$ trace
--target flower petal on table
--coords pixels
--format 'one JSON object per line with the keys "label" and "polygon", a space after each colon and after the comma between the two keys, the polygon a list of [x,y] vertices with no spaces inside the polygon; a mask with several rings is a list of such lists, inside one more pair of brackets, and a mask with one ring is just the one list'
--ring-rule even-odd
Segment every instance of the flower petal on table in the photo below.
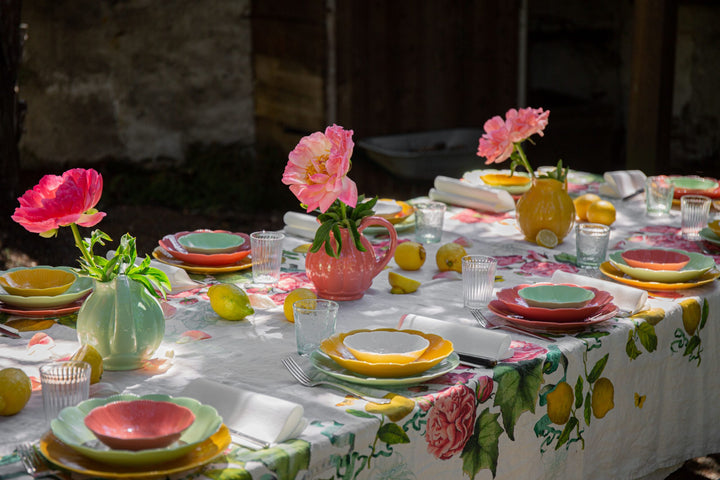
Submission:
{"label": "flower petal on table", "polygon": [[176,343],[181,344],[212,338],[211,336],[205,332],[198,330],[190,330],[182,333]]}
{"label": "flower petal on table", "polygon": [[258,309],[264,309],[275,308],[276,304],[270,296],[260,294],[250,293],[248,296],[252,307]]}
{"label": "flower petal on table", "polygon": [[38,377],[32,376],[30,376],[31,386],[32,392],[42,391],[41,390],[41,383]]}
{"label": "flower petal on table", "polygon": [[37,345],[43,345],[52,346],[55,344],[53,339],[45,333],[40,332],[33,335],[28,344],[28,349],[29,349]]}
{"label": "flower petal on table", "polygon": [[473,243],[466,237],[465,236],[461,236],[457,238],[453,241],[453,242],[458,244],[464,247],[472,247]]}

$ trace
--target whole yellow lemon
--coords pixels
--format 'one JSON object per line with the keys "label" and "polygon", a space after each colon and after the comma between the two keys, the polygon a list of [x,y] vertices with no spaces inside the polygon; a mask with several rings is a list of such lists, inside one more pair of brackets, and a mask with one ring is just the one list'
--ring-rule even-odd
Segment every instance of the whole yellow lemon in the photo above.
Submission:
{"label": "whole yellow lemon", "polygon": [[462,257],[467,255],[466,250],[461,245],[451,242],[441,246],[436,253],[436,261],[439,271],[447,271],[451,270],[459,272],[462,272]]}
{"label": "whole yellow lemon", "polygon": [[587,221],[594,223],[598,223],[610,226],[616,219],[616,211],[614,206],[611,202],[604,200],[599,200],[590,204],[587,210]]}
{"label": "whole yellow lemon", "polygon": [[15,368],[5,368],[0,371],[0,416],[7,416],[16,414],[22,410],[29,400],[32,392],[32,385],[30,379],[22,370]]}
{"label": "whole yellow lemon", "polygon": [[582,221],[588,221],[587,215],[587,211],[590,205],[595,202],[601,200],[601,199],[597,194],[588,193],[579,196],[573,200],[575,207],[577,217]]}
{"label": "whole yellow lemon", "polygon": [[212,309],[222,318],[228,320],[241,320],[254,313],[254,309],[250,304],[249,298],[245,291],[237,286],[232,284],[217,284],[211,286],[208,291],[208,295]]}
{"label": "whole yellow lemon", "polygon": [[426,252],[424,246],[417,242],[404,242],[397,245],[394,255],[395,262],[402,269],[412,271],[420,269],[424,263],[426,258]]}
{"label": "whole yellow lemon", "polygon": [[99,382],[104,372],[103,360],[101,355],[93,346],[85,344],[80,347],[72,356],[69,360],[76,361],[84,361],[91,365],[91,378],[90,383],[94,384]]}
{"label": "whole yellow lemon", "polygon": [[284,302],[283,307],[284,314],[286,319],[294,324],[294,318],[293,303],[299,300],[310,299],[316,299],[317,295],[312,290],[305,288],[297,288],[289,293]]}

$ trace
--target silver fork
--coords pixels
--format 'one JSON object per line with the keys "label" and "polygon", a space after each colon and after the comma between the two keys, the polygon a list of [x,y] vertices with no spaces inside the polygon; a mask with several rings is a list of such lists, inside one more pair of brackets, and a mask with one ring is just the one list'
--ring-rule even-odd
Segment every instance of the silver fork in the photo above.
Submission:
{"label": "silver fork", "polygon": [[32,478],[51,478],[62,479],[61,475],[62,471],[47,469],[47,465],[31,443],[26,442],[17,446],[16,450],[20,456],[21,460],[26,471]]}
{"label": "silver fork", "polygon": [[531,337],[551,342],[555,342],[555,339],[550,337],[532,332],[512,326],[506,325],[491,325],[479,309],[469,309],[471,313],[481,327],[488,329],[500,329],[510,331]]}
{"label": "silver fork", "polygon": [[380,404],[386,404],[390,402],[391,399],[370,397],[355,389],[346,385],[320,380],[312,380],[302,369],[292,357],[287,357],[282,360],[283,364],[294,378],[302,385],[308,387],[314,387],[320,385],[325,385],[342,390],[350,394],[367,401]]}

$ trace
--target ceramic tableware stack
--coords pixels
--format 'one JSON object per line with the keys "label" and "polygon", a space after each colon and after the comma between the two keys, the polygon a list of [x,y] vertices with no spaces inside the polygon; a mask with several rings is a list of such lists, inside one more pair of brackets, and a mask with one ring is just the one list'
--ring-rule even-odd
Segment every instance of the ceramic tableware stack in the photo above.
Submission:
{"label": "ceramic tableware stack", "polygon": [[680,205],[680,199],[686,195],[701,195],[706,196],[712,199],[720,199],[720,182],[716,179],[708,177],[692,176],[681,176],[675,175],[668,177],[668,181],[674,185],[674,199],[673,203],[678,206]]}
{"label": "ceramic tableware stack", "polygon": [[80,309],[82,303],[92,290],[93,283],[91,279],[84,277],[78,277],[71,268],[65,267],[37,266],[39,267],[16,267],[0,273],[0,312],[21,316],[39,318],[66,314],[75,312]]}
{"label": "ceramic tableware stack", "polygon": [[619,309],[613,302],[613,297],[610,293],[591,287],[585,287],[572,284],[538,283],[536,284],[524,284],[498,291],[495,299],[488,304],[488,309],[509,324],[528,330],[542,332],[573,332],[605,321],[615,316]]}
{"label": "ceramic tableware stack", "polygon": [[251,264],[251,253],[250,240],[248,234],[221,230],[202,230],[184,231],[167,235],[158,241],[159,245],[153,250],[153,257],[160,262],[182,268],[190,273],[209,274],[235,271],[250,268]]}
{"label": "ceramic tableware stack", "polygon": [[632,286],[649,290],[679,290],[696,287],[713,281],[720,276],[713,258],[703,254],[676,249],[642,248],[614,252],[609,255],[609,260],[600,266],[600,271],[605,275],[615,280]]}
{"label": "ceramic tableware stack", "polygon": [[174,397],[159,394],[139,396],[128,393],[104,398],[95,398],[82,402],[76,406],[63,409],[51,423],[51,429],[40,439],[40,449],[43,455],[53,463],[75,472],[96,477],[138,479],[170,475],[199,467],[221,454],[231,441],[229,431],[215,408],[188,397]]}
{"label": "ceramic tableware stack", "polygon": [[405,385],[423,382],[444,374],[459,366],[459,357],[453,350],[453,343],[440,336],[415,330],[400,330],[388,328],[380,329],[363,329],[335,334],[323,341],[320,347],[310,355],[310,363],[322,372],[341,380],[368,385]]}

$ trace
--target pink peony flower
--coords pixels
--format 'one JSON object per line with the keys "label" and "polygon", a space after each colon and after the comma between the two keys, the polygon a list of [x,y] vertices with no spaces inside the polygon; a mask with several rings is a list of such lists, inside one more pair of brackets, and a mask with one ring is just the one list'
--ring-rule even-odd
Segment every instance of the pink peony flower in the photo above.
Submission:
{"label": "pink peony flower", "polygon": [[346,176],[350,168],[350,158],[353,151],[352,130],[344,130],[341,126],[334,125],[326,128],[325,133],[317,132],[302,138],[298,144],[289,155],[289,160],[285,168],[282,180],[302,203],[306,205],[308,213],[318,208],[324,213],[337,199],[352,207],[356,207],[358,195],[356,184]]}
{"label": "pink peony flower", "polygon": [[498,115],[485,122],[484,126],[485,134],[480,138],[477,155],[486,157],[486,164],[496,163],[500,163],[511,157],[514,147],[510,139],[509,132],[504,121]]}
{"label": "pink peony flower", "polygon": [[543,132],[548,123],[549,111],[543,111],[543,109],[524,108],[519,110],[513,109],[508,110],[506,114],[506,127],[509,132],[509,137],[511,142],[516,143],[524,141],[534,134],[544,135]]}
{"label": "pink peony flower", "polygon": [[456,385],[439,394],[427,416],[427,429],[425,438],[428,445],[428,452],[442,460],[449,459],[461,451],[473,432],[476,412],[475,392],[464,385]]}
{"label": "pink peony flower", "polygon": [[21,206],[15,209],[12,219],[31,232],[52,236],[59,227],[70,225],[74,223],[86,227],[95,226],[106,214],[93,209],[101,198],[103,185],[102,176],[93,169],[83,169],[77,168],[66,171],[62,176],[48,175],[42,177],[39,183],[31,190],[26,191],[18,200]]}

